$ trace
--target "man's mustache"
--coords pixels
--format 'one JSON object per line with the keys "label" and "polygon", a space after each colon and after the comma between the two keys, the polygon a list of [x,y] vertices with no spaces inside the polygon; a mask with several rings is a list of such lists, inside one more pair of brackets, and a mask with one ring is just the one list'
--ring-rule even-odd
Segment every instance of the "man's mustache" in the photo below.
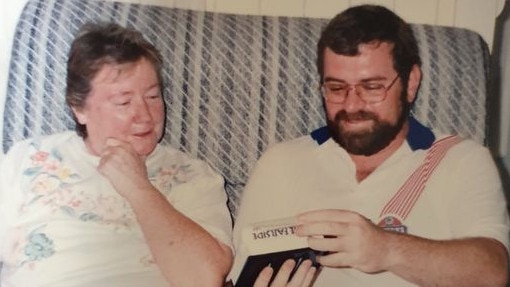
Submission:
{"label": "man's mustache", "polygon": [[347,113],[347,112],[343,110],[338,112],[335,118],[336,122],[342,121],[357,120],[376,120],[379,118],[375,114],[370,112],[364,111],[360,111],[353,113]]}

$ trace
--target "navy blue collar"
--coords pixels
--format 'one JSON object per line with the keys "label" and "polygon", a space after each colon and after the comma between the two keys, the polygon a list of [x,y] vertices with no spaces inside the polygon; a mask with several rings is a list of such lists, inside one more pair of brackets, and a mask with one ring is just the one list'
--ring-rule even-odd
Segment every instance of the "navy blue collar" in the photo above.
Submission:
{"label": "navy blue collar", "polygon": [[[423,125],[415,119],[413,117],[409,117],[409,132],[407,136],[407,141],[409,145],[412,150],[424,149],[428,149],[432,145],[435,140],[435,136],[431,130]],[[327,126],[324,126],[313,131],[310,135],[316,142],[320,145],[327,141],[331,137]]]}

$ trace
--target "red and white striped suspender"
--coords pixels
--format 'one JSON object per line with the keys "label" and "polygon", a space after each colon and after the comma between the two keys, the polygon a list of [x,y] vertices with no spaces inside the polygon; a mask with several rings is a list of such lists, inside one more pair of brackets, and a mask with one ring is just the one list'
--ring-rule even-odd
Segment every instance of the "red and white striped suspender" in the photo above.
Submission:
{"label": "red and white striped suspender", "polygon": [[384,207],[381,212],[379,218],[388,215],[397,215],[401,220],[405,220],[422,193],[425,187],[425,185],[430,176],[441,161],[449,149],[462,140],[457,136],[449,136],[435,142],[429,150],[426,155],[424,162],[418,167]]}

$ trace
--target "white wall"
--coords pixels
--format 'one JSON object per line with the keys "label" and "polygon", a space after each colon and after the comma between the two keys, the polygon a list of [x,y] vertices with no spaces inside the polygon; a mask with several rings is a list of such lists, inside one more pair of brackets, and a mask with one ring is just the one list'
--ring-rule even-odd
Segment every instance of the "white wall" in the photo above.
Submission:
{"label": "white wall", "polygon": [[[415,23],[425,23],[468,28],[480,33],[491,47],[493,42],[494,24],[495,19],[503,7],[505,0],[380,0],[373,1],[360,0],[122,0],[126,2],[139,3],[145,3],[157,5],[212,11],[243,14],[297,16],[329,18],[347,7],[363,3],[377,3],[392,9],[406,20]],[[3,104],[7,83],[7,75],[10,51],[15,24],[22,8],[27,0],[2,0],[0,4],[0,115],[3,115]],[[507,147],[510,143],[506,141],[510,136],[510,126],[505,124],[501,134],[505,142],[501,150],[503,156],[507,151]],[[0,116],[0,143],[2,139],[2,120]],[[503,115],[510,115],[510,107],[501,113]]]}
{"label": "white wall", "polygon": [[[3,125],[3,116],[5,95],[7,88],[7,78],[9,65],[10,53],[14,31],[15,24],[23,7],[27,0],[8,0],[0,2],[0,144],[3,138],[3,133],[2,129]],[[0,150],[0,155],[4,154]]]}

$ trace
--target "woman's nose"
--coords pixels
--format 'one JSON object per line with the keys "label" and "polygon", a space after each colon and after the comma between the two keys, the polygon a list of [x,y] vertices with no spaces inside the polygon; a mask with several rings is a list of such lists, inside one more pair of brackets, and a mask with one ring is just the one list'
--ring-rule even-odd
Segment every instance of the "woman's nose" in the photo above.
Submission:
{"label": "woman's nose", "polygon": [[145,100],[141,99],[135,106],[135,108],[134,115],[136,120],[142,122],[146,121],[150,121],[152,120],[152,116],[151,111],[148,104]]}

